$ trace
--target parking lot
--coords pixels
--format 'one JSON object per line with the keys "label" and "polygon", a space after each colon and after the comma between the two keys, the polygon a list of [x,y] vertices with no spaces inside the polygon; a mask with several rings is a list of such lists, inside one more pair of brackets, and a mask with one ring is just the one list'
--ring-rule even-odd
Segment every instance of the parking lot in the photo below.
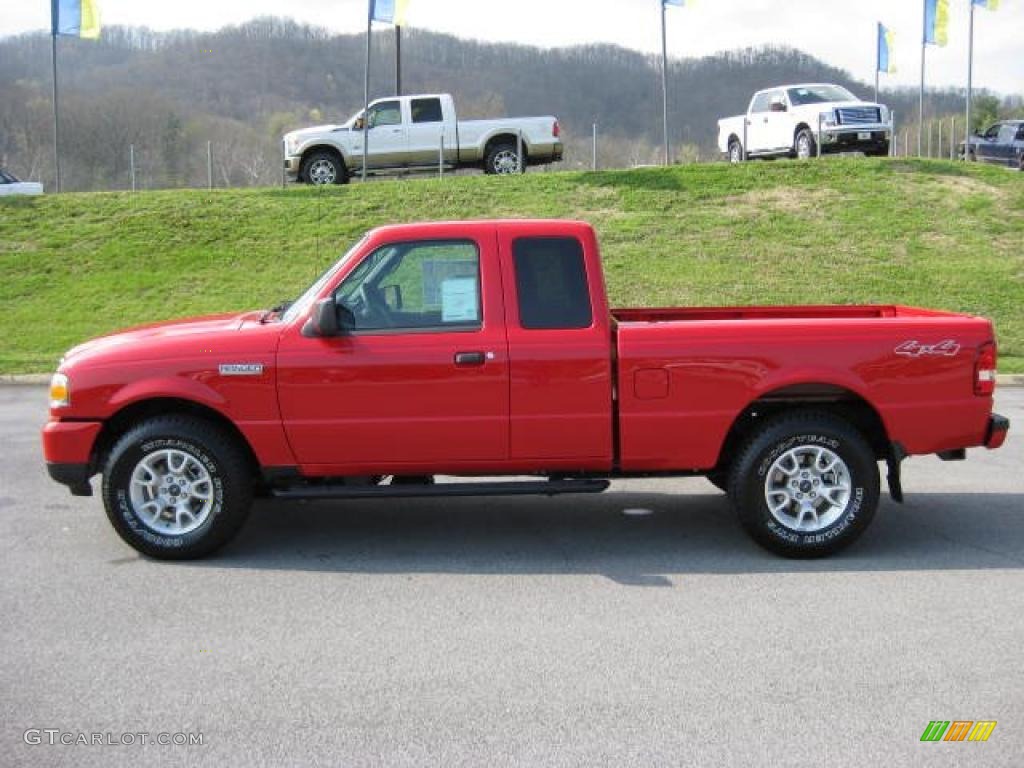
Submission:
{"label": "parking lot", "polygon": [[[607,495],[580,497],[258,504],[241,536],[213,560],[178,564],[147,561],[121,542],[106,521],[98,498],[75,499],[45,476],[37,431],[46,415],[42,387],[0,386],[2,601],[2,765],[269,765],[396,766],[609,765],[1020,765],[1024,742],[1024,389],[1002,390],[997,407],[1013,424],[1006,448],[971,451],[967,463],[918,458],[905,464],[906,505],[885,501],[871,529],[848,553],[822,561],[789,562],[759,550],[737,526],[722,495],[701,479],[618,482]],[[58,729],[63,733],[203,733],[202,746],[26,744],[26,729]],[[987,743],[920,743],[929,720],[998,720]]]}

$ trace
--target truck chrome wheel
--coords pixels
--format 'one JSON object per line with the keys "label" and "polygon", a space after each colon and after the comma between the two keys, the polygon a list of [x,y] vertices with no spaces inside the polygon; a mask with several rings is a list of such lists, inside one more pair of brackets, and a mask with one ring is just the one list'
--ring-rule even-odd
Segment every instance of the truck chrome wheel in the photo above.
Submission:
{"label": "truck chrome wheel", "polygon": [[806,130],[797,137],[797,157],[800,159],[808,159],[813,155],[812,141]]}
{"label": "truck chrome wheel", "polygon": [[493,166],[496,174],[514,174],[520,172],[520,165],[518,155],[514,150],[508,149],[503,149],[495,154],[493,161]]}
{"label": "truck chrome wheel", "polygon": [[773,518],[790,530],[810,533],[824,530],[836,522],[843,513],[850,499],[852,485],[848,467],[837,454],[824,447],[803,444],[786,452],[773,463],[766,476],[764,490],[766,502]]}
{"label": "truck chrome wheel", "polygon": [[146,455],[138,462],[133,470],[129,495],[133,509],[142,523],[155,532],[166,535],[181,535],[193,531],[205,522],[213,506],[213,486],[210,474],[200,461],[184,451],[164,449]]}
{"label": "truck chrome wheel", "polygon": [[337,170],[334,164],[328,158],[320,158],[310,164],[308,170],[308,176],[311,183],[315,185],[323,185],[334,184],[337,178]]}

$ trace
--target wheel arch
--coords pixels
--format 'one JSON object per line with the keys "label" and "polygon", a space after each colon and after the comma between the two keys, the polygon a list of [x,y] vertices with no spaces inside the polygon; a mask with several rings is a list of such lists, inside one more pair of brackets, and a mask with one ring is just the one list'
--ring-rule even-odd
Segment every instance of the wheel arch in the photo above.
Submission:
{"label": "wheel arch", "polygon": [[112,415],[106,419],[93,447],[91,463],[91,470],[101,471],[107,457],[120,437],[145,420],[160,416],[190,416],[216,426],[229,434],[244,453],[255,478],[260,464],[252,445],[243,433],[226,414],[209,404],[185,397],[160,395],[135,399],[125,403]]}
{"label": "wheel arch", "polygon": [[810,126],[804,121],[800,121],[795,127],[793,133],[794,146],[797,137],[801,131],[806,130],[811,130]]}
{"label": "wheel arch", "polygon": [[847,386],[822,380],[787,384],[763,393],[746,405],[733,421],[720,448],[716,470],[728,468],[746,440],[766,419],[787,411],[802,410],[818,410],[836,415],[848,422],[864,436],[878,459],[886,459],[892,451],[890,435],[880,411],[862,394]]}
{"label": "wheel arch", "polygon": [[[509,143],[516,145],[518,141],[517,134],[504,131],[500,131],[488,137],[484,143],[482,159],[486,162],[487,157],[493,147],[498,144]],[[529,158],[529,144],[525,134],[522,138],[523,150],[524,155]]]}
{"label": "wheel arch", "polygon": [[342,164],[344,169],[347,170],[349,166],[348,160],[345,155],[342,149],[335,145],[328,143],[321,142],[315,143],[304,149],[301,154],[299,167],[301,172],[309,156],[315,152],[320,151],[328,152],[336,156]]}

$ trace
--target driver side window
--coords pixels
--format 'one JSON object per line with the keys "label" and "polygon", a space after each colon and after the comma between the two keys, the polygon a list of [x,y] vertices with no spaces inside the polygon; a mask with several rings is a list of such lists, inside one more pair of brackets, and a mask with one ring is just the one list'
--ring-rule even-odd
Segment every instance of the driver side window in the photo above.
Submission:
{"label": "driver side window", "polygon": [[336,293],[336,301],[353,333],[366,333],[400,331],[468,331],[480,329],[482,325],[479,256],[475,243],[464,241],[429,241],[386,245],[369,255],[345,280]]}
{"label": "driver side window", "polygon": [[393,125],[401,125],[401,117],[400,102],[396,101],[389,101],[380,103],[371,108],[369,112],[369,128]]}

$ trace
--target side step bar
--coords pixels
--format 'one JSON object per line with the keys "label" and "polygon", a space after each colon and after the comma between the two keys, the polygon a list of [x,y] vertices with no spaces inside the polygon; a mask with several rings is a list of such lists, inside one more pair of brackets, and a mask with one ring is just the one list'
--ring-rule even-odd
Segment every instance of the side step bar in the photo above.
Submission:
{"label": "side step bar", "polygon": [[600,493],[608,488],[610,481],[602,479],[564,479],[547,481],[456,483],[358,486],[328,485],[299,486],[272,490],[272,496],[281,499],[351,499],[471,496],[552,495],[579,493]]}

